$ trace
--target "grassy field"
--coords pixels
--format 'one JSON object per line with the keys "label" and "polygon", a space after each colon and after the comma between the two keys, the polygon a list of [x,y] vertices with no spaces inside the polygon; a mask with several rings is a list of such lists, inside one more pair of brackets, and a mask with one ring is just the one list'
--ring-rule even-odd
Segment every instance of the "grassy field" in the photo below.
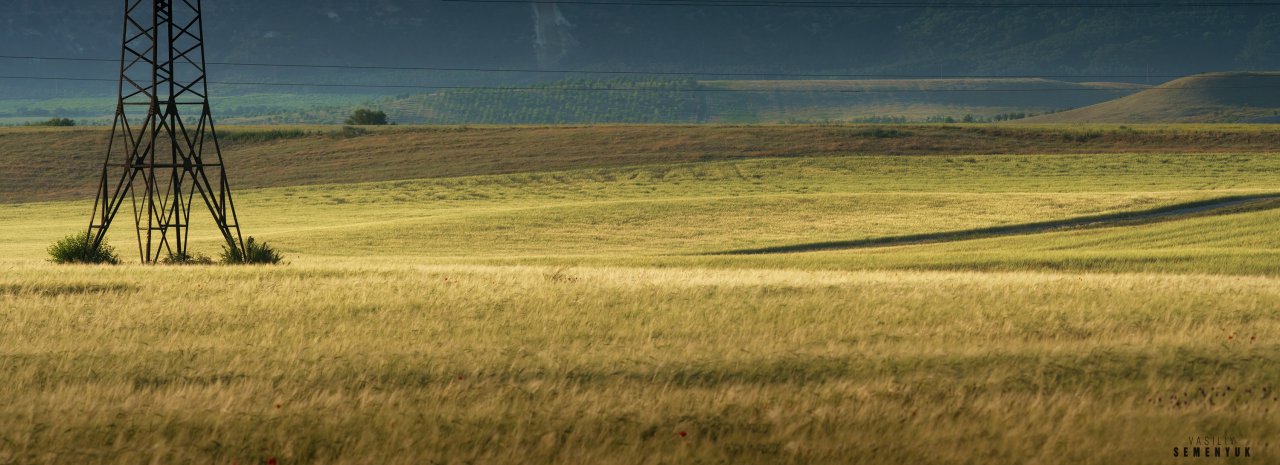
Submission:
{"label": "grassy field", "polygon": [[[1235,127],[899,127],[895,137],[876,137],[862,127],[657,127],[397,129],[349,137],[311,127],[231,135],[232,176],[252,186],[237,197],[246,232],[281,247],[291,263],[277,267],[56,266],[44,262],[43,249],[56,238],[84,227],[92,202],[71,187],[44,194],[53,177],[9,163],[0,212],[0,421],[0,463],[756,463],[889,463],[1158,464],[1199,436],[1249,441],[1254,463],[1274,462],[1280,403],[1280,247],[1279,154],[1271,151],[1272,129]],[[0,158],[85,146],[103,134],[90,131],[14,129],[0,132]],[[206,229],[192,234],[197,251],[216,254],[218,241]],[[119,226],[110,239],[131,260],[133,232]]]}
{"label": "grassy field", "polygon": [[[1232,155],[1267,152],[1280,145],[1280,133],[1274,125],[1194,125],[1180,126],[1050,125],[1002,126],[984,124],[889,126],[879,125],[641,126],[490,126],[394,127],[350,129],[328,126],[234,127],[221,132],[237,188],[255,188],[437,178],[762,159],[831,158],[854,156],[944,155],[960,161],[971,155],[997,154],[1020,155],[1125,153],[1153,155],[1202,153]],[[102,128],[6,128],[0,134],[0,204],[54,200],[82,199],[93,194],[109,134]],[[1162,158],[1145,159],[1162,165]]]}

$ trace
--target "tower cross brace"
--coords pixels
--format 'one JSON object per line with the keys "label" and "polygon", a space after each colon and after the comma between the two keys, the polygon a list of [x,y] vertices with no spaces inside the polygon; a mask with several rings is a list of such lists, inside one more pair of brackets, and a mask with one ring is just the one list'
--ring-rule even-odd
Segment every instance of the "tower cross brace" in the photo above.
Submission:
{"label": "tower cross brace", "polygon": [[207,207],[228,248],[240,254],[245,250],[209,103],[201,0],[125,0],[117,109],[88,232],[90,251],[101,246],[117,214],[126,203],[131,204],[141,262],[153,264],[166,257],[187,259],[193,206],[200,203]]}

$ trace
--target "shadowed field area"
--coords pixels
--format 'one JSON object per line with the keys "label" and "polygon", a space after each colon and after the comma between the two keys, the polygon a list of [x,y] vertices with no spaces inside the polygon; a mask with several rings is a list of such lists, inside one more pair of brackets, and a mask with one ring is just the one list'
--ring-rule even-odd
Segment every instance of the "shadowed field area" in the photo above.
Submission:
{"label": "shadowed field area", "polygon": [[[1272,131],[1235,128],[1034,128],[971,152],[939,140],[1005,134],[1000,127],[906,127],[881,129],[931,135],[893,152],[890,138],[856,138],[864,146],[776,153],[769,143],[819,146],[821,132],[868,128],[770,127],[757,133],[738,128],[608,128],[482,128],[450,132],[411,128],[348,137],[307,132],[231,136],[236,158],[273,151],[276,177],[249,174],[237,199],[245,231],[282,249],[290,264],[275,267],[55,266],[44,261],[45,246],[85,227],[93,199],[29,187],[36,181],[5,174],[5,189],[23,192],[0,208],[0,394],[0,463],[496,463],[1163,464],[1192,436],[1228,436],[1250,441],[1255,463],[1277,458],[1280,337],[1279,157],[1267,147]],[[326,178],[292,178],[318,165],[299,146],[359,157],[361,140],[377,151],[403,136],[403,156],[380,173],[356,162]],[[533,132],[563,138],[517,153],[541,154],[520,162],[500,154]],[[127,262],[135,262],[132,225],[119,222],[109,238]],[[56,141],[101,136],[90,132],[21,130],[7,136]],[[219,239],[197,223],[192,250],[216,255]],[[1073,134],[1100,134],[1051,149],[1016,150]]]}
{"label": "shadowed field area", "polygon": [[[988,154],[1197,153],[1247,153],[1271,150],[1280,144],[1280,134],[1266,126],[999,126],[985,125],[859,126],[855,125],[653,126],[512,127],[482,126],[406,127],[367,129],[324,126],[225,128],[220,134],[236,188],[253,188],[522,173],[767,158],[822,158],[859,155],[926,155],[943,153],[958,156]],[[105,129],[0,128],[0,203],[77,199],[93,195],[110,132]]]}
{"label": "shadowed field area", "polygon": [[958,241],[1013,235],[1027,235],[1071,229],[1091,229],[1175,221],[1192,217],[1270,210],[1280,208],[1280,203],[1276,203],[1277,194],[1229,197],[1170,205],[1148,210],[1116,213],[1051,221],[945,232],[885,237],[861,240],[820,242],[767,248],[735,250],[721,253],[731,255],[751,255],[821,251]]}

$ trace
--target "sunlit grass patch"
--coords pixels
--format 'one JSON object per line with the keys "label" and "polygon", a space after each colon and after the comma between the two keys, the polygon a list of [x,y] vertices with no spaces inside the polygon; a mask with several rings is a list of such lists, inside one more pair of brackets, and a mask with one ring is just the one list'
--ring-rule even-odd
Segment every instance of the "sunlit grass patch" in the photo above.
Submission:
{"label": "sunlit grass patch", "polygon": [[[133,254],[137,238],[125,211],[109,237],[126,263],[115,267],[48,264],[43,253],[51,239],[85,226],[92,199],[0,206],[0,462],[342,463],[896,463],[1167,464],[1169,449],[1196,435],[1232,435],[1264,441],[1277,435],[1280,380],[1280,241],[1273,232],[1280,215],[1271,205],[1219,204],[1246,196],[1274,195],[1279,159],[1269,153],[1162,153],[876,155],[715,160],[607,166],[566,154],[562,165],[526,172],[312,185],[288,183],[235,192],[241,227],[290,257],[283,267],[143,266]],[[842,249],[723,256],[726,250],[913,236],[941,237],[934,243],[879,243]],[[215,254],[224,242],[197,208],[190,243],[193,253]],[[1098,216],[1155,211],[1168,217],[1096,224]],[[356,139],[328,139],[349,148],[390,135],[380,128]],[[1026,224],[1088,222],[1088,227],[1023,231]],[[445,135],[529,130],[437,128]],[[1176,137],[1215,137],[1210,129],[1180,129]],[[614,128],[617,138],[648,137],[633,128]],[[1003,226],[1002,234],[954,234]],[[1272,460],[1276,452],[1264,446],[1256,461]],[[1089,140],[1125,137],[1108,128],[1102,134]]]}

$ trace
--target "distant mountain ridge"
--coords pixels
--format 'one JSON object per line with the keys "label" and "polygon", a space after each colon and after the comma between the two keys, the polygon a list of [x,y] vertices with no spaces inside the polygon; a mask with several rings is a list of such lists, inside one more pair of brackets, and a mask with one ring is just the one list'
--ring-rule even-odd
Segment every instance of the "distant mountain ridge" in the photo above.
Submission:
{"label": "distant mountain ridge", "polygon": [[[211,0],[205,2],[210,59],[240,61],[609,70],[696,70],[710,72],[757,72],[1042,75],[1125,74],[1130,82],[1146,82],[1145,74],[1184,75],[1210,70],[1280,70],[1280,7],[1224,8],[886,8],[872,9],[601,6],[574,4],[486,4],[415,0]],[[117,56],[123,2],[98,0],[10,0],[0,20],[0,54],[102,58]],[[347,82],[375,79],[369,71],[219,68],[221,76]],[[111,75],[111,66],[2,60],[6,73]],[[438,81],[482,83],[537,79],[528,75],[387,73],[375,78],[381,82]]]}

